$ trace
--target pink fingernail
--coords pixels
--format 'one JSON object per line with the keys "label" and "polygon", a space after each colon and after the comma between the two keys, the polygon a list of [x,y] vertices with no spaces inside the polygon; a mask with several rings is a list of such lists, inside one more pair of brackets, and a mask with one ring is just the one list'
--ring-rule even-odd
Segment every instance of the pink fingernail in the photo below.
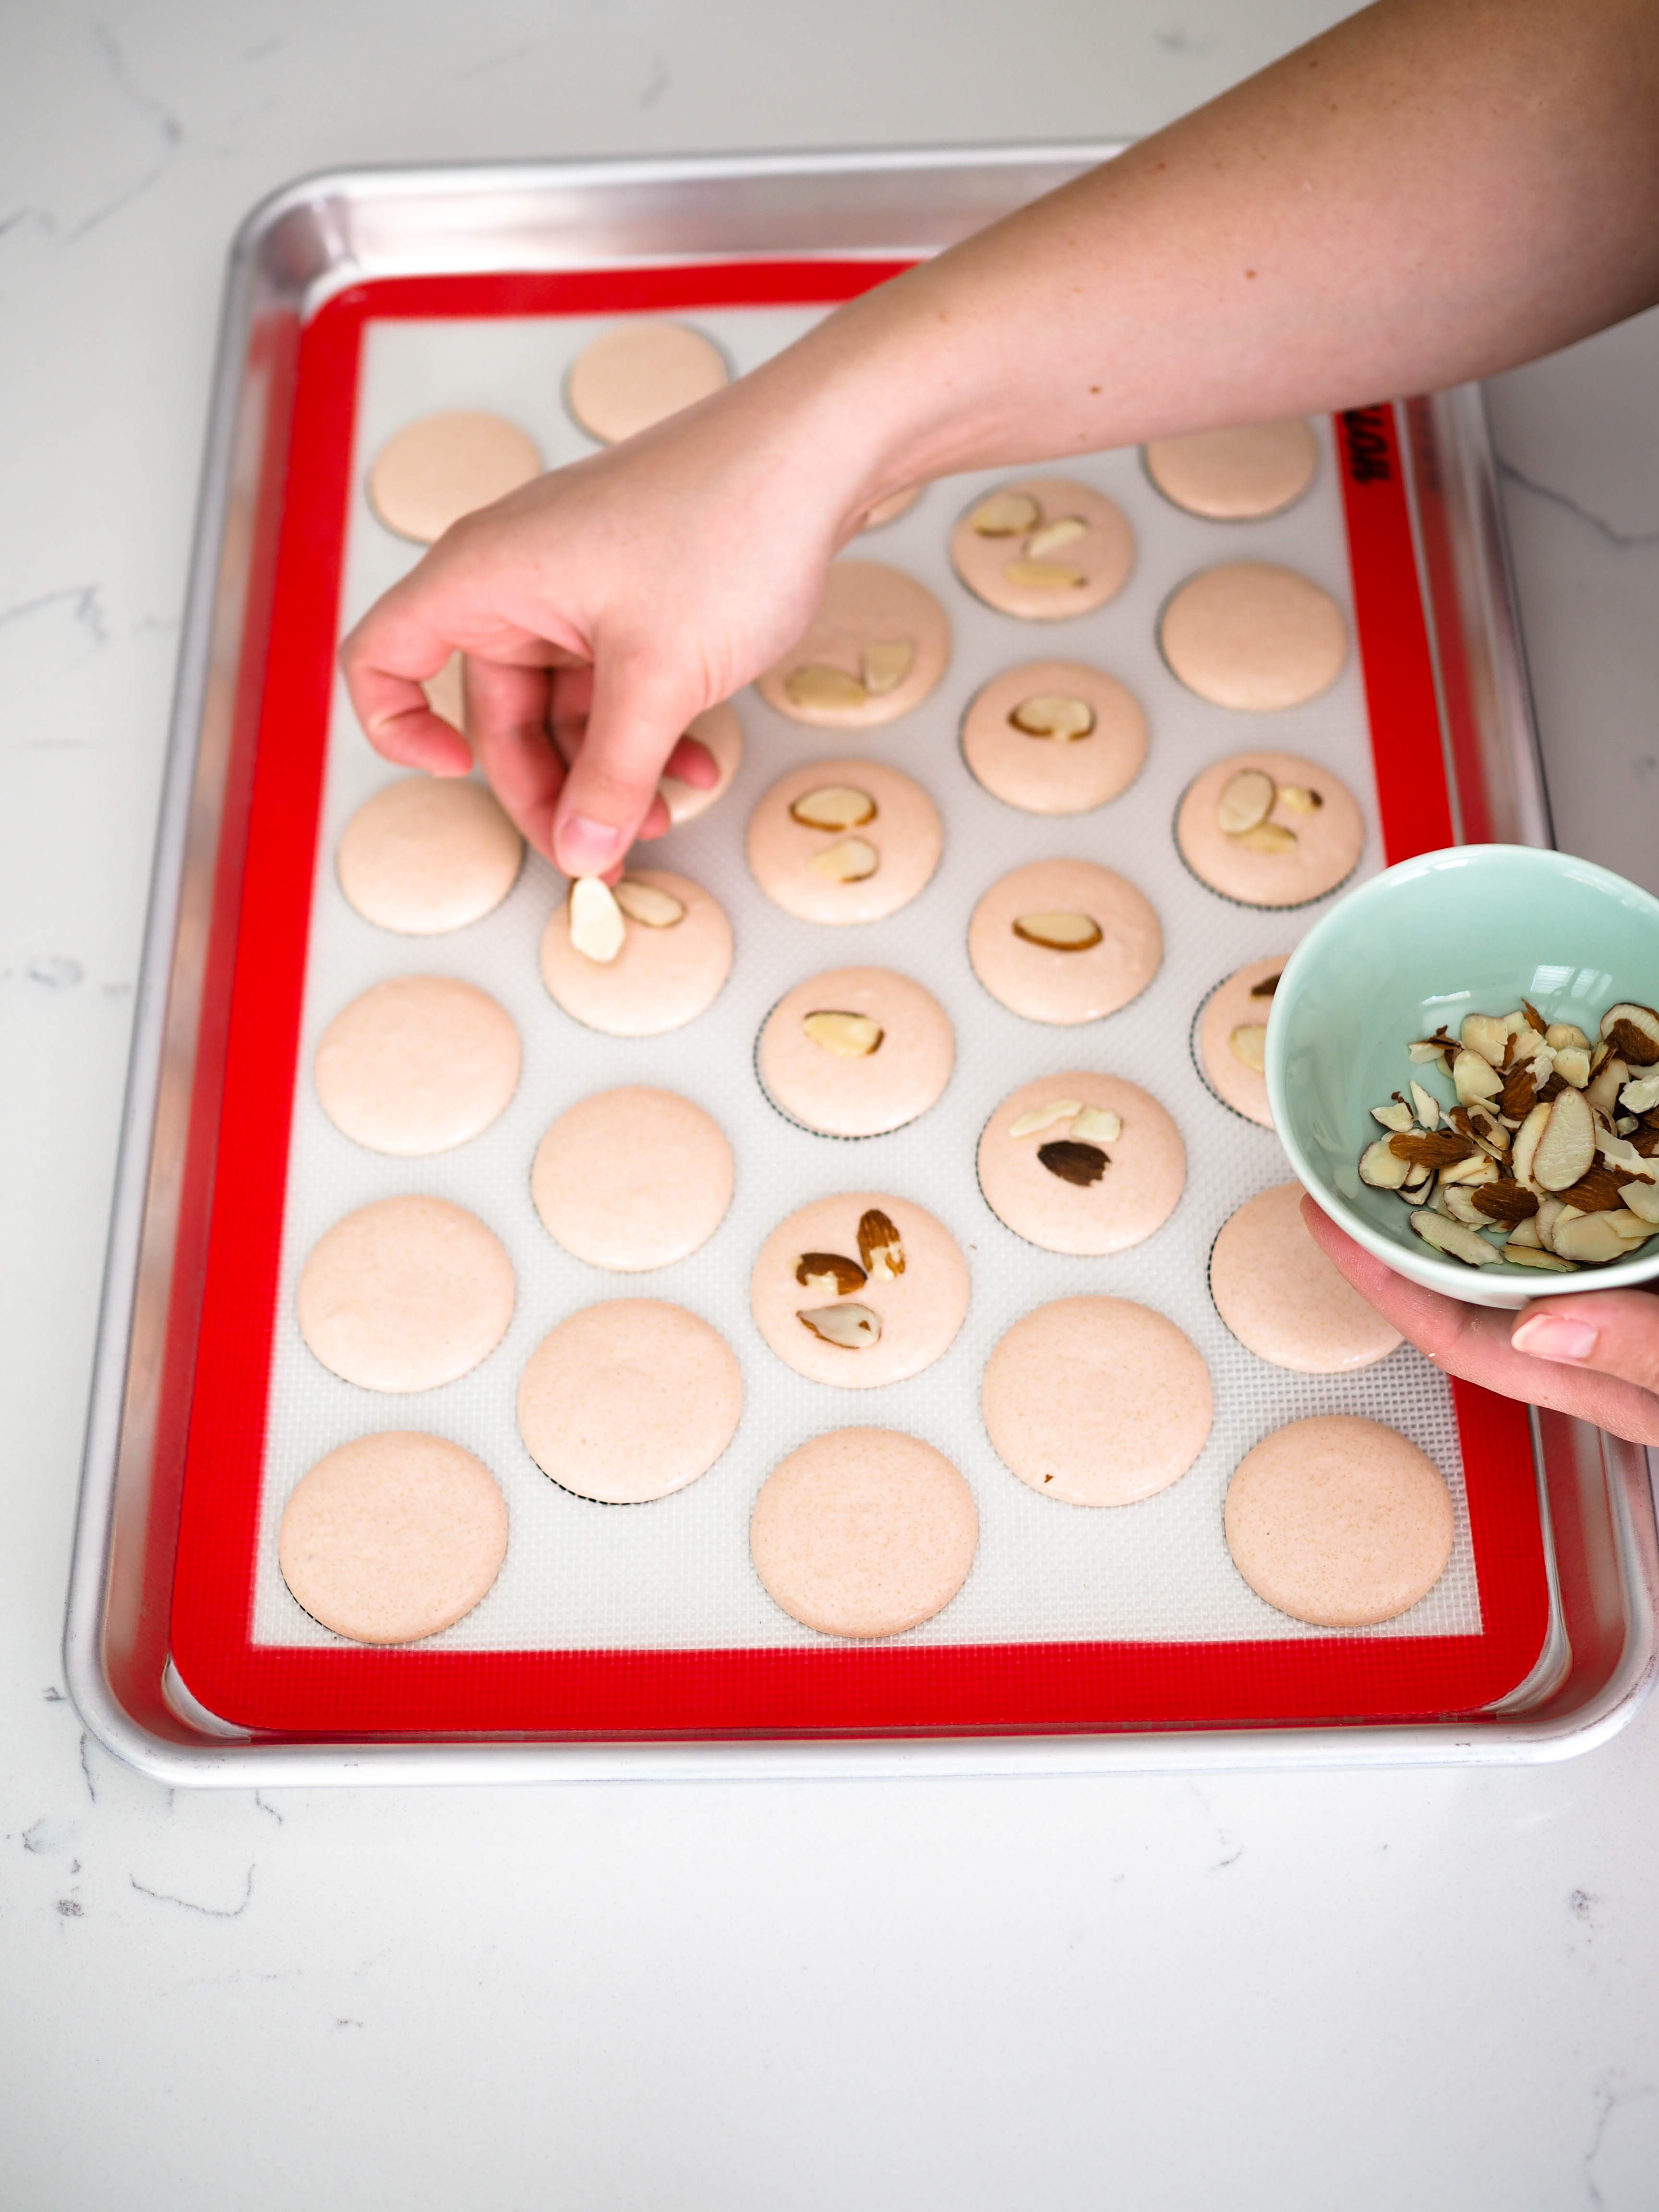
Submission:
{"label": "pink fingernail", "polygon": [[1556,1315],[1535,1314],[1523,1320],[1512,1332],[1511,1345],[1518,1351],[1554,1360],[1580,1363],[1589,1358],[1595,1347],[1597,1334],[1595,1328],[1583,1322]]}
{"label": "pink fingernail", "polygon": [[618,857],[622,846],[622,833],[612,826],[579,814],[569,816],[560,827],[557,836],[558,854],[568,873],[574,875],[599,873]]}

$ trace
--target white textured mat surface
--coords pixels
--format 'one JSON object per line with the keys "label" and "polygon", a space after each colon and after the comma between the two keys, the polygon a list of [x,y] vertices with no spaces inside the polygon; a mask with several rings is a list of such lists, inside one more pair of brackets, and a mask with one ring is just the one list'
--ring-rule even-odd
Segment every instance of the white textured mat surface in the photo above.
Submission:
{"label": "white textured mat surface", "polygon": [[[471,1649],[800,1644],[823,1642],[771,1604],[749,1565],[747,1518],[767,1472],[806,1436],[863,1422],[912,1431],[950,1455],[975,1491],[981,1549],[962,1594],[913,1640],[949,1644],[1042,1639],[1291,1638],[1312,1634],[1258,1601],[1234,1571],[1222,1539],[1221,1502],[1233,1466],[1269,1430],[1310,1413],[1351,1411],[1389,1422],[1424,1447],[1448,1475],[1458,1513],[1454,1561],[1436,1590],[1401,1621],[1364,1634],[1477,1633],[1480,1620],[1448,1384],[1411,1349],[1352,1379],[1297,1378],[1255,1359],[1220,1324],[1206,1287],[1207,1250],[1232,1207],[1288,1172],[1275,1140],[1218,1103],[1197,1075],[1188,1046],[1194,1011],[1217,981],[1246,960],[1287,951],[1328,902],[1283,915],[1232,906],[1197,884],[1176,855],[1170,822],[1184,786],[1208,762],[1254,744],[1304,752],[1350,784],[1371,825],[1361,873],[1381,865],[1358,662],[1324,699],[1288,714],[1246,718],[1194,699],[1163,667],[1153,634],[1162,601],[1193,570],[1231,557],[1285,561],[1352,603],[1331,437],[1322,423],[1321,478],[1299,507],[1263,524],[1217,525],[1180,514],[1152,490],[1133,453],[1094,456],[1068,471],[1121,502],[1139,541],[1134,574],[1112,605],[1066,623],[1022,623],[987,611],[954,580],[945,551],[951,523],[988,477],[935,484],[902,520],[848,549],[921,576],[949,610],[956,645],[947,679],[921,709],[881,732],[811,732],[740,694],[747,757],[735,787],[710,813],[649,849],[721,899],[738,938],[734,972],[716,1006],[693,1026],[655,1041],[613,1041],[577,1025],[542,988],[536,948],[562,884],[535,859],[495,915],[450,937],[404,940],[374,929],[346,906],[332,872],[338,832],[361,800],[397,772],[373,754],[337,692],[316,884],[264,1475],[253,1635],[266,1644],[332,1643],[293,1602],[276,1567],[276,1529],[286,1497],[309,1465],[342,1440],[377,1428],[422,1427],[465,1443],[495,1471],[512,1515],[507,1564],[485,1602],[433,1645]],[[1089,1290],[1139,1299],[1176,1320],[1203,1352],[1216,1387],[1216,1425],[1201,1459],[1174,1488],[1133,1509],[1091,1511],[1046,1502],[1010,1476],[987,1442],[977,1384],[987,1355],[1012,1321],[1047,1299]],[[514,1395],[529,1352],[561,1317],[596,1299],[641,1294],[678,1300],[720,1328],[742,1362],[748,1401],[737,1439],[718,1466],[686,1492],[643,1508],[605,1508],[565,1493],[538,1472],[516,1434]],[[878,1391],[834,1391],[804,1382],[770,1355],[749,1320],[746,1284],[754,1252],[779,1217],[811,1197],[860,1187],[894,1191],[936,1212],[964,1247],[975,1282],[968,1323],[948,1356],[911,1382]],[[519,1277],[519,1308],[507,1340],[472,1376],[419,1397],[374,1397],[332,1377],[307,1352],[294,1322],[294,1283],[316,1237],[353,1206],[404,1190],[431,1191],[475,1210],[506,1243]],[[976,1188],[974,1151],[987,1115],[1017,1085],[1080,1065],[1124,1075],[1150,1089],[1174,1115],[1188,1146],[1188,1188],[1173,1218],[1146,1244],[1109,1261],[1066,1260],[1025,1245],[990,1214]],[[572,1260],[544,1231],[529,1200],[529,1163],[542,1131],[574,1098],[620,1082],[662,1083],[700,1102],[727,1130],[738,1157],[738,1196],[720,1234],[692,1259],[649,1276],[614,1277]],[[409,971],[459,975],[493,992],[520,1025],[525,1073],[514,1104],[481,1139],[448,1155],[404,1163],[362,1152],[326,1121],[310,1080],[317,1039],[337,1011],[373,981]],[[756,1031],[781,992],[816,971],[858,961],[894,966],[927,985],[956,1024],[959,1064],[940,1105],[904,1131],[859,1143],[817,1138],[783,1121],[761,1096],[751,1066]],[[933,793],[946,824],[945,861],[927,892],[889,921],[837,931],[795,921],[766,902],[746,874],[741,838],[753,801],[786,767],[840,752],[904,767]],[[563,412],[559,390],[568,360],[610,318],[370,325],[365,352],[343,617],[348,625],[416,556],[373,520],[360,492],[367,464],[398,424],[439,407],[492,407],[526,427],[554,465],[593,449]],[[1075,854],[1120,869],[1152,898],[1165,927],[1165,964],[1143,997],[1107,1021],[1066,1031],[1020,1020],[994,1003],[975,980],[963,949],[969,912],[990,882],[1022,861]],[[1127,794],[1097,813],[1053,822],[1018,813],[986,794],[963,764],[955,734],[966,701],[994,672],[1050,654],[1096,662],[1131,686],[1152,726],[1148,765]],[[809,312],[736,310],[689,316],[746,368],[816,319]]]}

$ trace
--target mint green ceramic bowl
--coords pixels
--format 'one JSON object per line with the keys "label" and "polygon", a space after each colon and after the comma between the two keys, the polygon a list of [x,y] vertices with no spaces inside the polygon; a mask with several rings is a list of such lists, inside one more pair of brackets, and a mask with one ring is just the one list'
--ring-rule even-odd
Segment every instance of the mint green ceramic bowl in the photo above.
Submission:
{"label": "mint green ceramic bowl", "polygon": [[1357,1165],[1363,1146],[1381,1133],[1369,1113],[1413,1076],[1449,1104],[1451,1087],[1435,1067],[1407,1067],[1407,1044],[1443,1024],[1455,1035],[1467,1013],[1505,1014],[1526,998],[1550,1021],[1575,1023],[1595,1038],[1601,1014],[1617,1000],[1659,1005],[1659,900],[1602,867],[1549,850],[1480,844],[1425,854],[1395,866],[1343,898],[1309,933],[1287,963],[1275,993],[1267,1039],[1266,1074],[1276,1130],[1301,1182],[1328,1214],[1378,1258],[1415,1281],[1474,1304],[1516,1309],[1538,1297],[1645,1283],[1659,1275],[1659,1239],[1630,1259],[1567,1275],[1502,1265],[1475,1268],[1432,1251],[1411,1230],[1406,1205],[1360,1182]]}

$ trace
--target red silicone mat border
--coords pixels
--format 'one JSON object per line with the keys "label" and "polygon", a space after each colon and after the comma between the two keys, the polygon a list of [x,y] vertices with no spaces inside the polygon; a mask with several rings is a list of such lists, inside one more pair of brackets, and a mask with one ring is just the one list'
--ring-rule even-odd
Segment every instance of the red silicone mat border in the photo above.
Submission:
{"label": "red silicone mat border", "polygon": [[[182,1680],[220,1718],[268,1735],[616,1737],[1012,1733],[1407,1720],[1476,1713],[1524,1680],[1543,1646],[1549,1607],[1528,1420],[1518,1405],[1454,1383],[1484,1631],[1479,1636],[650,1651],[467,1652],[255,1645],[251,1636],[261,1468],[311,896],[330,708],[362,329],[371,319],[613,313],[836,303],[900,272],[902,262],[738,262],[634,270],[382,280],[339,293],[318,312],[302,335],[234,967],[208,1247],[172,1602],[171,1647]],[[1392,408],[1357,410],[1338,422],[1355,605],[1388,860],[1451,842],[1451,819],[1428,644]]]}

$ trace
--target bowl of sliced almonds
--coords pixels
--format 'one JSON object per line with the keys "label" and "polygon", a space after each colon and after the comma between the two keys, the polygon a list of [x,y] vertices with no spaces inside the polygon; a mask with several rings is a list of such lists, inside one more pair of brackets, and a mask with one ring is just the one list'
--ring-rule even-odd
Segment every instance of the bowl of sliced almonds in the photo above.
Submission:
{"label": "bowl of sliced almonds", "polygon": [[1522,847],[1476,845],[1425,854],[1395,866],[1342,899],[1300,944],[1275,988],[1266,1041],[1266,1075],[1276,1130],[1303,1185],[1346,1231],[1401,1273],[1468,1303],[1516,1309],[1542,1295],[1641,1284],[1659,1277],[1659,899],[1606,870],[1565,854]]}

